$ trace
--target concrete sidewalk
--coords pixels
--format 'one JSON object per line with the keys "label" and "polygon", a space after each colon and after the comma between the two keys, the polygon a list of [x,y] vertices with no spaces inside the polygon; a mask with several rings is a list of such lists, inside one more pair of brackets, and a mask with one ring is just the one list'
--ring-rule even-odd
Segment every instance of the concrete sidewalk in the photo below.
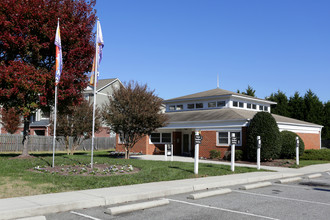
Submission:
{"label": "concrete sidewalk", "polygon": [[[209,177],[171,181],[157,182],[142,184],[87,190],[50,194],[22,197],[4,199],[0,199],[0,219],[14,219],[32,216],[44,215],[49,213],[53,213],[85,208],[109,205],[140,200],[157,198],[158,197],[164,197],[176,194],[192,192],[195,191],[228,186],[276,179],[330,171],[330,164],[322,164],[318,165],[314,165],[298,169],[266,167],[262,167],[276,172],[258,172]],[[190,159],[179,157],[175,159],[181,161]],[[138,159],[149,159],[142,156]],[[157,157],[152,157],[152,159],[157,159]],[[243,166],[241,163],[236,165]],[[205,161],[200,160],[201,163]]]}

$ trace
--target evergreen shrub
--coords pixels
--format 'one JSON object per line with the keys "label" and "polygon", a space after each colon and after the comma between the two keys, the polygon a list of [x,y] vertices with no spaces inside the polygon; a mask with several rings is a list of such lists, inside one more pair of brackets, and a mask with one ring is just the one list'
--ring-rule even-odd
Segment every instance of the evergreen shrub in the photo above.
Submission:
{"label": "evergreen shrub", "polygon": [[319,160],[330,161],[330,149],[311,149],[309,150],[305,150],[303,154],[300,158],[300,159],[305,160]]}
{"label": "evergreen shrub", "polygon": [[247,142],[246,147],[242,150],[244,150],[244,156],[246,160],[252,161],[256,161],[257,157],[257,136],[260,136],[262,145],[261,148],[261,160],[266,161],[279,158],[281,151],[281,143],[280,132],[277,124],[274,118],[270,113],[266,112],[258,112],[251,120],[247,129]]}
{"label": "evergreen shrub", "polygon": [[285,159],[294,159],[296,156],[296,137],[298,136],[299,138],[299,156],[301,156],[303,155],[305,146],[303,140],[295,133],[290,131],[283,131],[279,134],[281,134],[281,153],[280,158]]}
{"label": "evergreen shrub", "polygon": [[218,150],[211,150],[210,153],[210,159],[220,159],[221,157],[221,152]]}

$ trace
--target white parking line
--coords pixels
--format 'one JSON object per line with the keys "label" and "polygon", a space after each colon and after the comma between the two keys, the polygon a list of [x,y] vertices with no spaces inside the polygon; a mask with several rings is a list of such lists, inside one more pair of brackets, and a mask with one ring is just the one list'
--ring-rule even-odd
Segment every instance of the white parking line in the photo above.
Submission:
{"label": "white parking line", "polygon": [[273,185],[284,187],[301,188],[299,189],[313,190],[311,188],[307,187],[300,186],[294,185],[281,184],[273,183]]}
{"label": "white parking line", "polygon": [[212,209],[224,211],[239,214],[246,215],[256,217],[267,219],[275,220],[279,220],[278,219],[270,217],[259,215],[254,214],[250,213],[243,212],[227,209],[216,207],[205,205],[204,205],[193,203],[183,201],[179,200],[169,199],[167,200],[171,201],[186,204],[200,207]]}
{"label": "white parking line", "polygon": [[72,211],[70,213],[81,216],[87,218],[94,220],[102,220],[98,218],[97,218],[87,215],[80,213]]}
{"label": "white parking line", "polygon": [[236,190],[232,190],[232,191],[244,194],[248,194],[251,195],[267,197],[272,198],[281,199],[285,200],[296,201],[300,202],[316,204],[330,206],[330,204],[328,203],[317,202],[313,201],[303,200],[295,199],[291,198],[281,197],[269,195],[261,194],[248,192]]}

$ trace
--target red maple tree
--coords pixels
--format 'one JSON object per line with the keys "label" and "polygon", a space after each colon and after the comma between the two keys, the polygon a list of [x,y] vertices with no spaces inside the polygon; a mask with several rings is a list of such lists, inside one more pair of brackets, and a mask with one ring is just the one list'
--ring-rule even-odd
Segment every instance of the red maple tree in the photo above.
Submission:
{"label": "red maple tree", "polygon": [[21,124],[20,116],[15,108],[11,107],[13,108],[9,108],[8,110],[3,108],[1,110],[1,123],[4,127],[8,133],[13,134],[19,129],[19,125]]}
{"label": "red maple tree", "polygon": [[[94,7],[95,1],[88,2],[81,0],[2,0],[0,3],[0,82],[0,104],[6,108],[15,107],[24,117],[24,141],[28,134],[30,116],[38,109],[49,111],[54,104],[55,60],[55,48],[54,41],[58,18],[60,19],[60,25],[62,49],[63,53],[63,69],[58,89],[58,108],[60,111],[73,103],[79,103],[82,99],[81,92],[86,88],[88,81],[88,77],[86,74],[91,68],[92,59],[94,51],[93,35],[93,29],[96,19]],[[25,140],[22,155],[28,155],[27,144]]]}

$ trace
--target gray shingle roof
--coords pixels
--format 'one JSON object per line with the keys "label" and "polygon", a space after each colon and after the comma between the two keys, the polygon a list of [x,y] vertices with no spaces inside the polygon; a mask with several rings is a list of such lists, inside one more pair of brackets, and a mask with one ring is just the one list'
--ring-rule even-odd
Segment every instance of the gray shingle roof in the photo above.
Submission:
{"label": "gray shingle roof", "polygon": [[[194,111],[169,112],[165,113],[167,114],[169,119],[169,123],[174,122],[179,122],[208,121],[224,121],[241,120],[245,120],[252,119],[257,112],[258,111],[245,110],[239,109],[225,108],[223,109],[202,110]],[[282,123],[291,123],[296,124],[316,126],[321,126],[315,124],[303,121],[282,116],[274,114],[272,114],[276,121]]]}
{"label": "gray shingle roof", "polygon": [[109,79],[102,79],[98,80],[97,86],[97,90],[98,90],[111,83],[117,79],[118,78],[111,78]]}
{"label": "gray shingle roof", "polygon": [[50,124],[49,119],[47,119],[43,120],[37,121],[30,123],[30,127],[46,127]]}
{"label": "gray shingle roof", "polygon": [[[175,98],[171,99],[165,100],[165,104],[166,102],[179,101],[177,100],[191,99],[204,98],[211,97],[226,96],[233,95],[240,96],[246,98],[250,98],[258,100],[265,102],[265,101],[270,102],[270,101],[254,97],[238,93],[233,92],[226,90],[218,88],[214,89],[213,89],[201,92],[188,95]],[[277,103],[271,102],[275,104]]]}

